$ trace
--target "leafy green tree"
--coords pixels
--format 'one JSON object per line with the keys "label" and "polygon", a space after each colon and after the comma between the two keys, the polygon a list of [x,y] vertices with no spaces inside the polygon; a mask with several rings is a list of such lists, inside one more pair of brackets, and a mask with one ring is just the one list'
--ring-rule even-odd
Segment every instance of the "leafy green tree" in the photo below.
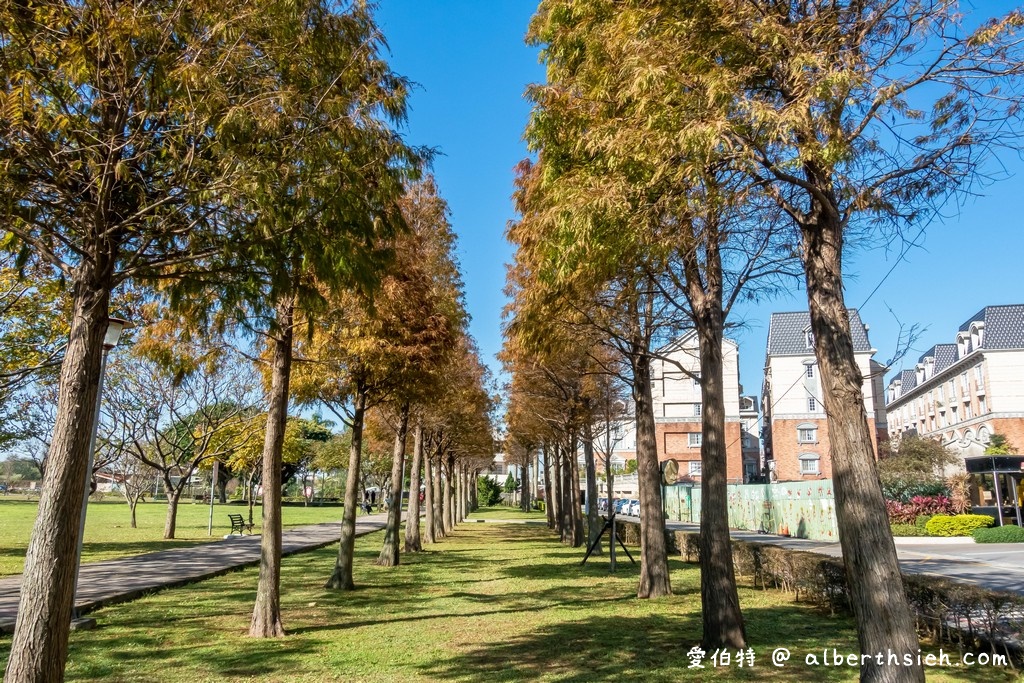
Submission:
{"label": "leafy green tree", "polygon": [[159,473],[167,498],[164,539],[175,538],[178,505],[192,478],[203,463],[215,459],[227,459],[234,450],[246,448],[247,442],[256,438],[262,422],[253,408],[259,401],[259,382],[252,366],[235,354],[221,353],[208,356],[208,350],[179,343],[175,352],[192,358],[174,365],[196,367],[185,373],[134,353],[121,355],[110,364],[105,402],[119,419],[120,429],[113,438],[112,448],[120,455],[127,455]]}
{"label": "leafy green tree", "polygon": [[891,455],[879,460],[878,469],[883,486],[891,486],[900,482],[908,482],[918,484],[940,484],[944,481],[946,468],[957,463],[960,459],[941,444],[939,440],[912,435],[901,437]]}
{"label": "leafy green tree", "polygon": [[[668,73],[687,106],[675,109],[672,121],[685,145],[714,139],[732,166],[765,192],[796,233],[792,244],[802,257],[811,324],[831,438],[839,530],[862,652],[888,650],[912,654],[919,645],[899,579],[899,569],[880,488],[862,393],[863,378],[855,360],[843,285],[843,251],[847,245],[880,237],[888,242],[901,238],[909,227],[925,224],[949,198],[969,188],[978,177],[979,164],[1002,144],[1018,144],[1022,60],[1019,11],[984,21],[976,31],[968,31],[957,2],[836,1],[819,3],[698,1],[678,3],[627,3],[639,13],[616,25],[645,26],[625,52],[624,64],[639,64],[655,79]],[[921,667],[891,667],[866,659],[861,668],[862,680],[923,681]]]}
{"label": "leafy green tree", "polygon": [[382,59],[383,38],[374,21],[373,8],[363,1],[338,4],[317,0],[294,3],[271,3],[249,37],[260,50],[257,91],[273,88],[278,96],[268,99],[261,117],[244,117],[238,123],[244,134],[243,144],[231,147],[238,164],[249,170],[250,183],[230,201],[235,215],[243,217],[260,239],[246,243],[236,254],[231,285],[218,287],[228,316],[244,309],[247,323],[267,340],[268,411],[263,456],[264,515],[260,575],[249,635],[270,638],[284,634],[280,611],[281,506],[281,450],[285,435],[296,329],[305,324],[310,331],[331,293],[350,288],[369,298],[388,259],[387,241],[405,227],[397,202],[403,191],[403,182],[418,173],[423,155],[406,145],[392,127],[405,116],[407,85]]}
{"label": "leafy green tree", "polygon": [[477,478],[478,497],[481,505],[486,506],[492,506],[497,504],[501,499],[502,489],[489,476],[481,476]]}
{"label": "leafy green tree", "polygon": [[1009,443],[1004,435],[996,433],[990,436],[989,443],[985,450],[985,455],[1010,455],[1016,452],[1013,446]]}
{"label": "leafy green tree", "polygon": [[225,159],[228,139],[245,133],[245,122],[259,117],[270,101],[248,80],[260,55],[255,45],[237,38],[251,26],[275,27],[273,17],[258,0],[239,6],[201,0],[197,2],[116,3],[106,2],[3,4],[0,8],[0,96],[5,102],[0,127],[0,220],[5,228],[0,250],[16,255],[17,265],[57,273],[68,285],[70,327],[61,365],[58,409],[37,516],[24,573],[24,586],[6,680],[61,680],[66,657],[75,552],[103,345],[112,291],[125,283],[169,277],[181,281],[195,272],[195,263],[224,254],[249,240],[225,219],[223,198],[241,188],[246,168]]}

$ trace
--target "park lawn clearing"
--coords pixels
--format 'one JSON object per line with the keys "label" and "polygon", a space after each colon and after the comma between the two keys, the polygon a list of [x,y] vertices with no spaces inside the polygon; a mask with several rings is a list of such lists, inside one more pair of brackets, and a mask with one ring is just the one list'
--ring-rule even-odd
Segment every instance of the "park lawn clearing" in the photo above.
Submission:
{"label": "park lawn clearing", "polygon": [[[240,514],[247,519],[248,509],[246,505],[214,505],[213,536],[208,535],[209,505],[184,501],[178,508],[175,540],[162,539],[167,507],[165,502],[140,503],[137,509],[137,529],[130,528],[130,509],[123,500],[89,502],[82,561],[91,562],[120,558],[151,552],[189,546],[222,539],[230,530],[229,514]],[[21,573],[37,509],[38,502],[0,499],[0,577]],[[285,506],[282,514],[284,527],[299,526],[327,522],[340,522],[343,507]],[[254,533],[259,533],[262,509],[258,506],[254,510]]]}
{"label": "park lawn clearing", "polygon": [[[669,681],[692,680],[857,681],[857,669],[833,667],[810,669],[803,664],[804,655],[826,648],[855,653],[856,638],[851,619],[825,615],[781,592],[740,588],[749,637],[756,654],[754,667],[690,668],[686,652],[698,641],[700,630],[698,569],[672,559],[674,597],[656,600],[636,600],[637,569],[627,564],[612,576],[604,557],[579,567],[582,550],[563,547],[546,528],[520,525],[467,524],[423,554],[403,557],[403,565],[389,569],[373,565],[383,540],[380,532],[357,539],[355,567],[357,591],[345,593],[322,589],[334,563],[335,547],[290,556],[283,560],[282,605],[286,638],[261,640],[246,638],[258,572],[251,568],[95,611],[99,629],[72,633],[67,677],[69,681],[392,681]],[[1013,673],[989,667],[928,672],[929,681],[1014,681]],[[786,668],[773,668],[769,659],[776,647],[788,647],[794,655]],[[6,659],[10,638],[0,639],[0,660]]]}
{"label": "park lawn clearing", "polygon": [[528,512],[524,512],[518,507],[514,507],[498,505],[489,507],[482,507],[468,515],[470,521],[477,519],[492,520],[529,520],[546,523],[546,515],[544,511],[532,510]]}

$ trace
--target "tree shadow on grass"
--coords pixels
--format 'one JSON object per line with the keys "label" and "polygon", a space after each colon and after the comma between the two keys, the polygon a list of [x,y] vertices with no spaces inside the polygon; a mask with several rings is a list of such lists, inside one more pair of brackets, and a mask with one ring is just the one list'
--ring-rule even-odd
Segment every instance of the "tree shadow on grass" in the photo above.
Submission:
{"label": "tree shadow on grass", "polygon": [[[439,680],[507,682],[544,679],[570,683],[590,683],[594,681],[633,681],[673,682],[682,680],[761,681],[857,681],[858,668],[811,666],[804,661],[807,653],[820,653],[826,646],[846,653],[857,652],[856,638],[835,639],[818,620],[814,629],[799,628],[809,615],[804,607],[782,607],[745,609],[745,616],[754,633],[767,634],[760,642],[750,642],[755,654],[754,667],[739,667],[732,651],[730,664],[715,666],[706,652],[702,669],[691,669],[687,651],[700,641],[701,627],[699,612],[675,615],[615,616],[588,617],[544,625],[524,634],[511,636],[499,642],[474,644],[466,651],[436,659],[419,667],[422,675]],[[952,680],[976,683],[1010,680],[1008,671],[993,677],[993,671],[978,667],[971,669],[946,668],[941,671]],[[775,667],[770,659],[775,648],[792,650],[792,658],[782,667]]]}

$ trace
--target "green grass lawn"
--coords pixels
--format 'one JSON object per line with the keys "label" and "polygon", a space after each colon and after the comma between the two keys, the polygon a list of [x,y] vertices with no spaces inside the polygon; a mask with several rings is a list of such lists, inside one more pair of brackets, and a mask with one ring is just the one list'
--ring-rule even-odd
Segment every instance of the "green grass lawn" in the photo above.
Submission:
{"label": "green grass lawn", "polygon": [[469,514],[469,519],[486,519],[490,520],[497,519],[546,521],[546,514],[542,511],[532,510],[528,512],[524,512],[518,507],[512,507],[500,505],[488,507],[483,507]]}
{"label": "green grass lawn", "polygon": [[[115,500],[89,503],[83,549],[83,563],[111,559],[220,539],[230,531],[228,513],[248,514],[247,505],[214,505],[213,536],[208,536],[209,505],[184,502],[179,505],[175,540],[162,539],[167,506],[162,502],[141,503],[137,509],[137,529],[130,528],[130,513],[126,502]],[[36,514],[37,502],[0,498],[0,576],[20,574]],[[285,506],[283,510],[283,523],[286,527],[341,520],[342,507],[299,507]],[[254,510],[254,531],[258,531],[260,523],[260,507]]]}
{"label": "green grass lawn", "polygon": [[[698,569],[672,560],[674,597],[649,601],[635,599],[637,569],[626,564],[613,576],[601,558],[580,568],[581,550],[561,546],[544,527],[469,523],[425,553],[405,557],[398,568],[373,566],[381,544],[381,533],[358,539],[355,571],[358,590],[346,594],[322,589],[336,555],[334,547],[284,558],[282,581],[282,609],[287,638],[258,641],[245,637],[256,586],[257,570],[248,569],[96,611],[98,630],[72,633],[67,677],[69,681],[393,681],[560,681],[578,683],[597,681],[857,681],[856,669],[806,667],[803,656],[827,648],[856,652],[856,636],[849,618],[827,616],[779,592],[740,589],[749,640],[756,654],[754,668],[689,669],[685,652],[700,639]],[[1012,672],[981,668],[928,671],[929,681],[969,681],[1003,683],[1014,680]],[[794,655],[786,668],[774,668],[769,660],[773,648],[788,647]],[[0,662],[6,658],[9,636],[0,640]]]}

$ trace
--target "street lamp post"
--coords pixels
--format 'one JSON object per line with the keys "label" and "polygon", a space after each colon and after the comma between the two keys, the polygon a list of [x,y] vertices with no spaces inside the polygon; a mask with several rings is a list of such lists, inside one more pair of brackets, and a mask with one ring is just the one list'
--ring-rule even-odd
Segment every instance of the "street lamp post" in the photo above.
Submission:
{"label": "street lamp post", "polygon": [[75,589],[72,601],[72,617],[73,627],[84,627],[88,628],[95,625],[95,620],[83,620],[75,603],[78,591],[78,582],[87,510],[90,493],[101,402],[107,358],[110,350],[116,347],[127,321],[117,318],[109,318],[103,342],[103,347],[96,399],[95,412],[89,444],[85,486],[83,494],[79,533],[77,543],[75,569]]}

